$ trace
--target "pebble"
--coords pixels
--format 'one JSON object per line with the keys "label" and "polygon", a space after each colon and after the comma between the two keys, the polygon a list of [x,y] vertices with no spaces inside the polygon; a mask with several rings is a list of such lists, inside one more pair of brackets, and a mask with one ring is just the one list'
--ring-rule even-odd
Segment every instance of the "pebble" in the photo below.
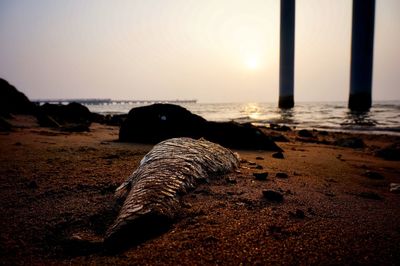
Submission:
{"label": "pebble", "polygon": [[268,201],[282,202],[284,198],[283,194],[277,191],[271,190],[263,190],[262,192],[265,199],[270,200]]}
{"label": "pebble", "polygon": [[400,183],[390,183],[390,192],[396,193],[400,193]]}
{"label": "pebble", "polygon": [[272,156],[274,158],[280,159],[284,159],[284,156],[282,152],[275,152],[277,153],[273,153]]}
{"label": "pebble", "polygon": [[278,172],[277,174],[276,172],[276,177],[279,178],[288,178],[288,174],[282,172]]}
{"label": "pebble", "polygon": [[378,194],[374,192],[362,192],[358,194],[360,197],[368,199],[377,200],[382,200],[382,197]]}
{"label": "pebble", "polygon": [[264,160],[264,158],[262,157],[256,157],[256,160]]}
{"label": "pebble", "polygon": [[391,160],[396,161],[400,160],[400,142],[396,142],[386,147],[381,149],[376,152],[376,156],[380,157],[386,160]]}
{"label": "pebble", "polygon": [[364,148],[365,146],[365,144],[361,138],[353,137],[351,138],[346,138],[336,139],[338,140],[334,141],[334,145],[342,147],[353,148]]}
{"label": "pebble", "polygon": [[226,181],[231,184],[236,184],[237,182],[235,178],[233,177],[228,177],[227,176]]}
{"label": "pebble", "polygon": [[381,180],[384,179],[384,176],[377,172],[372,171],[368,170],[366,171],[365,172],[365,176],[371,179]]}
{"label": "pebble", "polygon": [[308,130],[305,129],[298,131],[298,136],[302,137],[309,138],[313,137],[313,134]]}
{"label": "pebble", "polygon": [[304,211],[300,210],[301,209],[296,209],[296,211],[295,212],[291,212],[290,210],[289,214],[290,216],[296,218],[300,219],[304,219],[305,218],[305,214]]}
{"label": "pebble", "polygon": [[318,134],[324,136],[326,136],[330,134],[326,131],[319,131]]}
{"label": "pebble", "polygon": [[38,186],[36,182],[37,181],[32,180],[34,181],[30,181],[27,185],[29,188],[34,189],[38,188]]}
{"label": "pebble", "polygon": [[263,181],[267,180],[268,174],[268,172],[263,172],[261,173],[253,173],[253,177],[254,176],[256,180]]}

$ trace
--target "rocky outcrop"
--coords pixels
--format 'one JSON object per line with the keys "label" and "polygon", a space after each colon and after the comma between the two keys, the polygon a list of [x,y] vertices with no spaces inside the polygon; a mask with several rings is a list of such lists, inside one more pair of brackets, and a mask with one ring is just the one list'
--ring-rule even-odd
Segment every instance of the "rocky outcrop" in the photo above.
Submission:
{"label": "rocky outcrop", "polygon": [[59,128],[62,130],[75,132],[88,131],[92,120],[92,114],[88,108],[78,103],[73,102],[66,105],[56,104],[49,104],[47,103],[39,107],[37,116],[39,124],[42,126]]}
{"label": "rocky outcrop", "polygon": [[250,124],[240,124],[233,122],[210,122],[180,106],[169,104],[154,104],[148,106],[140,107],[131,109],[127,117],[122,124],[119,133],[119,140],[125,142],[153,143],[157,143],[166,139],[177,137],[185,137],[198,138],[203,137],[208,140],[215,142],[227,147],[241,149],[249,149],[272,150],[278,151],[281,150],[268,136],[256,127]]}
{"label": "rocky outcrop", "polygon": [[158,143],[163,140],[175,137],[188,137],[197,138],[202,137],[201,132],[208,122],[201,117],[193,114],[184,108],[180,106],[169,104],[152,104],[154,105],[145,106],[131,109],[125,121],[121,126],[119,134],[120,141],[131,142]]}
{"label": "rocky outcrop", "polygon": [[10,84],[5,80],[0,78],[0,116],[8,118],[12,114],[35,114],[36,106],[21,92],[17,90],[14,86]]}

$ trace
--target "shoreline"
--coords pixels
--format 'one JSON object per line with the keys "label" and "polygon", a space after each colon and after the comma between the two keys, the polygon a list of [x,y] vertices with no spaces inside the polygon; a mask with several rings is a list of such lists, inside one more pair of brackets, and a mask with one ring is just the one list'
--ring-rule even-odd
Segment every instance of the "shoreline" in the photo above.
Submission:
{"label": "shoreline", "polygon": [[[302,133],[298,130],[274,131],[263,128],[268,134],[285,137],[288,141],[276,143],[284,150],[284,159],[273,158],[274,151],[236,150],[242,158],[242,166],[239,172],[212,179],[182,197],[183,206],[179,216],[168,232],[117,254],[105,254],[99,245],[106,229],[117,215],[113,192],[138,165],[140,161],[153,145],[117,142],[119,127],[92,123],[89,132],[71,133],[36,126],[29,116],[16,116],[17,128],[12,132],[0,134],[0,174],[1,178],[0,193],[1,259],[1,264],[166,264],[272,264],[397,264],[400,259],[399,241],[400,237],[400,195],[389,191],[389,183],[400,183],[400,168],[397,161],[391,161],[375,156],[376,151],[400,140],[398,136],[312,131]],[[343,147],[332,143],[349,138],[360,138],[364,144],[362,148]],[[263,196],[264,189],[278,191],[285,199],[280,203],[267,200]],[[256,180],[253,173],[269,173],[265,181]]]}

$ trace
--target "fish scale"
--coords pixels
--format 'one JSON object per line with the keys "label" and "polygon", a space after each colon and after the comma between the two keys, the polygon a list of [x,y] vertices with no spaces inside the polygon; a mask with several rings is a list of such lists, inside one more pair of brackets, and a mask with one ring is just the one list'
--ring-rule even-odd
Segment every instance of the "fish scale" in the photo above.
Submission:
{"label": "fish scale", "polygon": [[125,201],[116,219],[107,231],[105,240],[113,238],[126,229],[136,221],[145,215],[152,214],[160,215],[169,218],[173,218],[181,206],[179,199],[180,195],[195,188],[200,181],[209,177],[230,172],[239,166],[239,160],[238,156],[228,149],[216,144],[203,139],[196,140],[189,138],[174,138],[163,141],[154,146],[152,150],[142,158],[139,166],[116,191],[117,195],[126,195]]}

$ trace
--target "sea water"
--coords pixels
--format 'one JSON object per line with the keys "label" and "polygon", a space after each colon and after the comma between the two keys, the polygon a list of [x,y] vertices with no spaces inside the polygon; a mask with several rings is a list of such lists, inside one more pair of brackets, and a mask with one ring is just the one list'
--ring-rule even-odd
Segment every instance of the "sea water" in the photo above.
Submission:
{"label": "sea water", "polygon": [[[190,111],[211,121],[235,121],[241,123],[250,123],[267,126],[272,123],[294,127],[301,129],[314,129],[332,131],[353,131],[369,133],[381,133],[395,135],[400,135],[400,101],[383,101],[374,103],[372,107],[368,112],[353,112],[348,109],[346,102],[300,102],[296,103],[294,108],[285,110],[278,108],[276,103],[193,103],[179,104]],[[149,104],[140,104],[112,102],[108,104],[93,104],[87,105],[90,111],[105,114],[122,114],[127,113],[133,108]]]}

